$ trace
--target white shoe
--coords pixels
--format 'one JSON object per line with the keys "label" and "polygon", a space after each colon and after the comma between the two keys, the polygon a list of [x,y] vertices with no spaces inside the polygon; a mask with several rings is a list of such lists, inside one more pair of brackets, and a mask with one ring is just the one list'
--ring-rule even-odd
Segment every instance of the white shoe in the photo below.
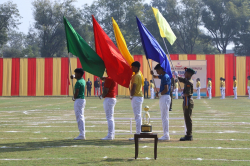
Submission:
{"label": "white shoe", "polygon": [[77,137],[73,139],[76,140],[85,140],[86,139],[85,136],[78,135],[80,136]]}
{"label": "white shoe", "polygon": [[101,139],[102,140],[113,140],[114,138],[115,137],[107,136]]}
{"label": "white shoe", "polygon": [[170,139],[170,137],[164,136],[163,136],[157,140],[164,141],[169,141]]}

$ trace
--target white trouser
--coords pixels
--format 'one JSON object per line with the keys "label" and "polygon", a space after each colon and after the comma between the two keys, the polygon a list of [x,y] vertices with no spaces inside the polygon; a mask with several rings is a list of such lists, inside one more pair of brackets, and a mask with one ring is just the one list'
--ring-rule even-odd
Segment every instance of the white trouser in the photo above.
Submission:
{"label": "white trouser", "polygon": [[222,88],[223,94],[223,99],[225,99],[225,87]]}
{"label": "white trouser", "polygon": [[248,88],[248,92],[249,98],[250,100],[250,86],[246,87]]}
{"label": "white trouser", "polygon": [[150,91],[151,95],[151,99],[154,99],[154,88],[151,88]]}
{"label": "white trouser", "polygon": [[212,90],[211,92],[212,88],[213,87],[208,87],[207,89],[209,96],[208,100],[209,99],[212,99]]}
{"label": "white trouser", "polygon": [[220,87],[221,97],[222,100],[223,98],[223,89],[224,88]]}
{"label": "white trouser", "polygon": [[144,99],[142,98],[144,97],[134,96],[133,97],[131,101],[131,104],[133,109],[136,125],[136,134],[140,134],[141,132],[141,126],[142,122],[141,120],[142,104]]}
{"label": "white trouser", "polygon": [[114,109],[116,102],[116,98],[105,98],[103,104],[104,109],[106,114],[106,116],[108,127],[108,135],[106,136],[114,138],[115,132],[114,116]]}
{"label": "white trouser", "polygon": [[84,110],[86,104],[86,100],[84,99],[76,99],[74,104],[74,108],[76,119],[78,126],[78,127],[80,134],[78,135],[85,136],[85,125]]}
{"label": "white trouser", "polygon": [[197,99],[200,99],[200,87],[198,87],[197,90]]}
{"label": "white trouser", "polygon": [[[99,88],[95,88],[95,96],[99,96],[100,94],[100,86]],[[98,93],[98,94],[97,95],[97,93]]]}
{"label": "white trouser", "polygon": [[165,137],[169,137],[169,109],[171,101],[171,99],[170,95],[163,95],[160,97],[159,104],[161,112],[162,124],[164,135]]}
{"label": "white trouser", "polygon": [[234,97],[234,99],[237,99],[237,87],[233,87]]}
{"label": "white trouser", "polygon": [[175,99],[178,99],[178,88],[175,88]]}

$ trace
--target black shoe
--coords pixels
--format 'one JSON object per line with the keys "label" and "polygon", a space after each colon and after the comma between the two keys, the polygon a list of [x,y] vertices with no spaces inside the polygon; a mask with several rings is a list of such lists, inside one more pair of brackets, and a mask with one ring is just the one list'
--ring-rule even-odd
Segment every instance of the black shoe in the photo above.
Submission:
{"label": "black shoe", "polygon": [[181,137],[180,140],[181,141],[192,141],[194,139],[192,138],[194,137],[185,135],[185,137]]}
{"label": "black shoe", "polygon": [[172,111],[172,108],[170,108],[169,111]]}

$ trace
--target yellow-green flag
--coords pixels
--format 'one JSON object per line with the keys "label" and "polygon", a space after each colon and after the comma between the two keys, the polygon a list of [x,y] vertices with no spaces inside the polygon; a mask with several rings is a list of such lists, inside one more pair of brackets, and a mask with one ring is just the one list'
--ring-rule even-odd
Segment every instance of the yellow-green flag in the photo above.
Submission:
{"label": "yellow-green flag", "polygon": [[[122,34],[118,25],[114,19],[113,18],[112,16],[113,27],[116,40],[117,45],[119,49],[119,50],[129,65],[131,66],[131,65],[134,61],[134,60],[127,47],[126,41],[125,40]],[[142,74],[140,71],[140,73],[142,77],[142,86],[144,86],[144,79]]]}
{"label": "yellow-green flag", "polygon": [[162,15],[157,8],[154,8],[152,7],[154,13],[159,29],[161,37],[163,38],[165,37],[172,46],[176,39],[176,37],[167,21],[166,20]]}

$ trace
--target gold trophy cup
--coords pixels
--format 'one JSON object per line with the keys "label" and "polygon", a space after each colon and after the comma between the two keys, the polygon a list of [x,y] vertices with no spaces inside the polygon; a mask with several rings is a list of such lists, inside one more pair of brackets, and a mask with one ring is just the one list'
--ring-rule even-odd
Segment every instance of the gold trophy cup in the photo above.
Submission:
{"label": "gold trophy cup", "polygon": [[149,107],[147,106],[145,106],[144,110],[145,112],[143,116],[143,124],[141,126],[141,133],[145,134],[149,134],[152,133],[152,125],[150,123],[150,116],[149,111],[148,113]]}

